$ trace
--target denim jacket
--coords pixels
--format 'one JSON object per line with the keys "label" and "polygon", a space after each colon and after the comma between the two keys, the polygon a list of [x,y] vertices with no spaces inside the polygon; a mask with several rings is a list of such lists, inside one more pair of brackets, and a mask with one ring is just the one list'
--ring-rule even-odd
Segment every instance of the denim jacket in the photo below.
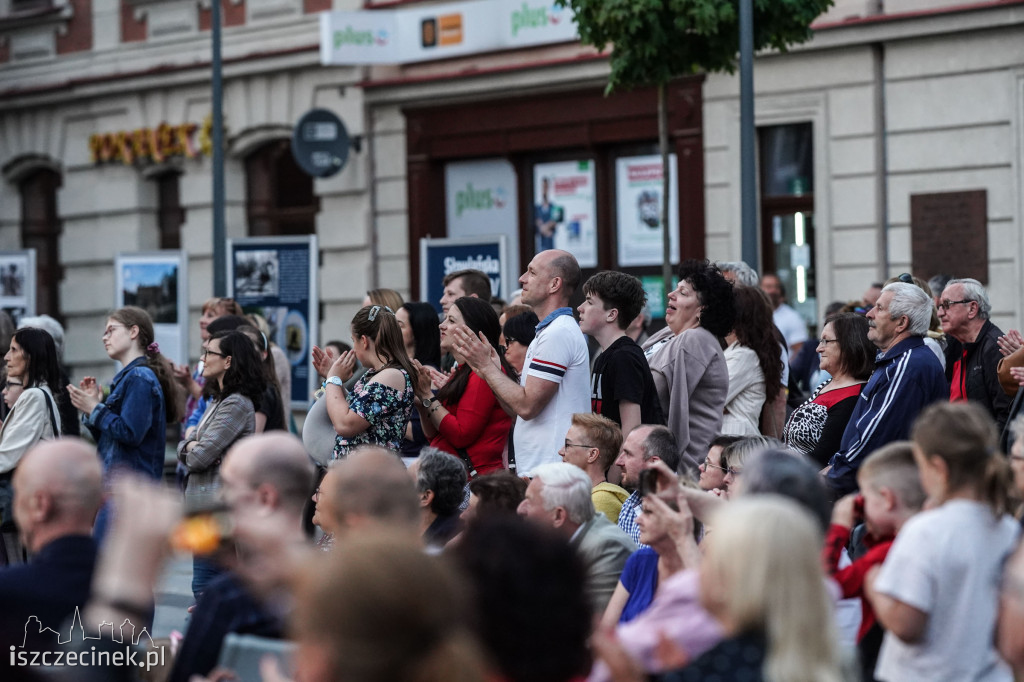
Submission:
{"label": "denim jacket", "polygon": [[125,468],[159,479],[162,475],[165,456],[166,424],[164,397],[157,376],[146,364],[145,356],[135,359],[116,374],[112,382],[109,396],[86,417],[85,422],[96,440],[99,452],[103,460],[105,474],[109,475],[113,470]]}

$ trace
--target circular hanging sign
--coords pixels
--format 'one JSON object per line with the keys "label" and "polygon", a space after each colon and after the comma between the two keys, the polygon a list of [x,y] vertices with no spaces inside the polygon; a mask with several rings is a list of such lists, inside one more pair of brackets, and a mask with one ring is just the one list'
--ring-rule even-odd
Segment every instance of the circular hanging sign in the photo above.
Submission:
{"label": "circular hanging sign", "polygon": [[292,153],[299,166],[311,176],[323,178],[333,176],[343,168],[347,161],[350,145],[350,138],[342,121],[331,111],[324,109],[312,109],[304,114],[294,127],[292,139]]}

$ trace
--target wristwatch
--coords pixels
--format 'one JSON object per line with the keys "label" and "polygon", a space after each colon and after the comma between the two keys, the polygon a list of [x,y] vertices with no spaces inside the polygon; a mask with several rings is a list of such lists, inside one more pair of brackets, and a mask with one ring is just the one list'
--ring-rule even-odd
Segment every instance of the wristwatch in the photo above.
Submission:
{"label": "wristwatch", "polygon": [[325,384],[331,384],[344,388],[344,382],[337,376],[330,376],[326,378]]}
{"label": "wristwatch", "polygon": [[421,400],[422,405],[426,408],[430,408],[436,401],[437,403],[437,398],[430,396],[432,397],[425,398]]}

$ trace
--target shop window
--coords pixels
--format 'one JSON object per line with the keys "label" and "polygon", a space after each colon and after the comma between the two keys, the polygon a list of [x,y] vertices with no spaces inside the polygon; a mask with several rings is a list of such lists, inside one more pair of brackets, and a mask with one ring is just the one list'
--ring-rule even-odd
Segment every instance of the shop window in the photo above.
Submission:
{"label": "shop window", "polygon": [[185,221],[185,212],[180,203],[180,174],[172,171],[158,175],[154,179],[157,185],[158,198],[157,221],[160,239],[160,248],[176,250],[181,249],[181,227]]}
{"label": "shop window", "polygon": [[801,314],[809,325],[817,326],[817,318],[813,174],[813,126],[809,123],[763,127],[758,130],[760,160],[762,272],[776,272],[785,287],[787,302]]}
{"label": "shop window", "polygon": [[57,191],[61,184],[60,174],[52,170],[40,169],[29,174],[20,182],[21,212],[21,235],[23,248],[36,250],[37,283],[36,290],[36,314],[48,314],[60,320],[59,286],[63,276],[59,252],[59,241],[61,226],[57,211]]}
{"label": "shop window", "polygon": [[316,215],[319,211],[319,200],[314,193],[313,179],[298,167],[291,152],[289,140],[283,139],[266,144],[246,158],[247,213],[250,236],[302,235],[315,233]]}

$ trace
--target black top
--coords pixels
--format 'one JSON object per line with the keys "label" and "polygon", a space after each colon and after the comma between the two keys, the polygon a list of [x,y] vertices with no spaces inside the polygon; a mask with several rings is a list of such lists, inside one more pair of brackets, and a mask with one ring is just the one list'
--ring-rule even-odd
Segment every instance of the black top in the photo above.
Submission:
{"label": "black top", "polygon": [[286,430],[284,416],[284,412],[279,391],[275,385],[269,383],[263,392],[260,407],[257,411],[262,414],[266,415],[266,423],[264,428],[264,432],[276,430]]}
{"label": "black top", "polygon": [[762,635],[747,633],[723,641],[703,654],[683,669],[652,677],[660,682],[764,682],[763,668],[766,656],[766,643]]}
{"label": "black top", "polygon": [[614,342],[596,358],[591,378],[591,395],[592,411],[614,421],[621,426],[620,401],[626,401],[640,405],[642,424],[664,424],[665,420],[657,394],[649,365],[641,348],[629,336],[622,336]]}

